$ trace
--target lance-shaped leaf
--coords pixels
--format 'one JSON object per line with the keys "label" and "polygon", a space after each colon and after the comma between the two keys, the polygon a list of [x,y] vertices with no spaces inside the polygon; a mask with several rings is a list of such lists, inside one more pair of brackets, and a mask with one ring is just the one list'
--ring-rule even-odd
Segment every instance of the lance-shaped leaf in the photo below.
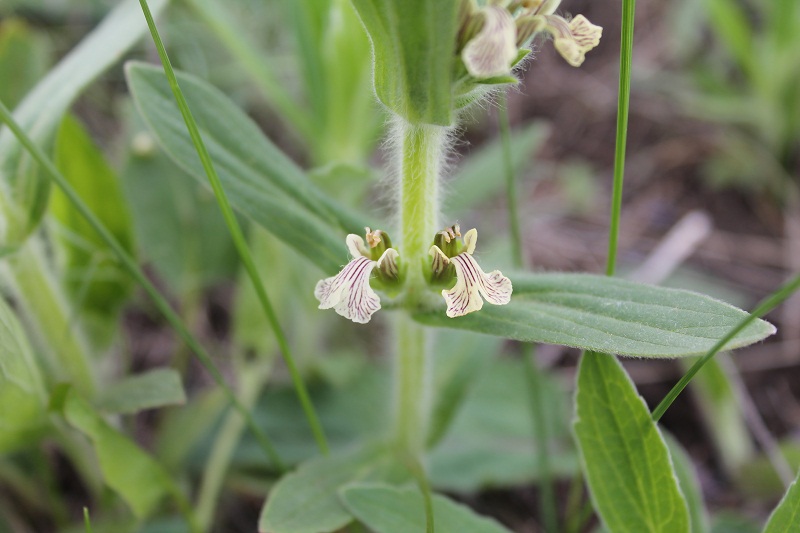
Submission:
{"label": "lance-shaped leaf", "polygon": [[594,506],[608,531],[616,533],[690,533],[690,520],[687,504],[680,490],[666,444],[650,414],[649,410],[620,363],[614,356],[587,352],[580,361],[577,380],[575,433],[584,466],[584,471]]}
{"label": "lance-shaped leaf", "polygon": [[800,524],[800,483],[798,483],[799,476],[791,485],[779,504],[772,513],[764,529],[764,533],[788,533],[796,530],[798,524]]}
{"label": "lance-shaped leaf", "polygon": [[[345,506],[362,522],[377,533],[423,533],[430,530],[426,527],[426,517],[422,492],[415,488],[400,488],[379,484],[360,483],[347,486],[340,491],[340,496]],[[432,502],[435,532],[440,533],[509,533],[509,531],[494,520],[480,516],[464,505],[456,503],[441,495],[433,495]]]}
{"label": "lance-shaped leaf", "polygon": [[352,0],[354,5],[369,35],[373,49],[375,90],[379,100],[393,112],[414,124],[433,124],[448,126],[452,123],[454,106],[452,76],[454,68],[459,2],[436,0]]}
{"label": "lance-shaped leaf", "polygon": [[[236,209],[299,251],[328,273],[336,273],[346,261],[346,250],[341,244],[342,234],[360,233],[367,223],[336,204],[313,185],[306,175],[265,137],[256,124],[220,91],[196,77],[177,72],[178,81],[192,111],[229,200]],[[162,147],[187,173],[206,184],[207,178],[163,72],[160,68],[132,61],[125,66],[128,84],[140,112]]]}
{"label": "lance-shaped leaf", "polygon": [[[52,136],[64,113],[79,94],[96,78],[114,63],[146,33],[147,27],[137,0],[125,0],[112,13],[35,86],[15,110],[14,118],[36,143],[46,143]],[[37,225],[47,205],[50,181],[37,173],[32,159],[6,127],[0,130],[0,214],[5,220],[5,233],[0,236],[0,246],[7,250],[18,246]],[[167,0],[150,0],[150,7],[155,16],[166,6]]]}
{"label": "lance-shaped leaf", "polygon": [[136,375],[126,377],[102,391],[96,402],[106,413],[133,414],[146,409],[152,409],[169,405],[183,404],[187,401],[179,373],[172,368],[160,368]]}
{"label": "lance-shaped leaf", "polygon": [[[103,337],[112,333],[119,308],[126,298],[133,281],[117,261],[112,251],[60,190],[54,190],[50,201],[50,212],[59,223],[55,232],[64,255],[67,287],[94,326],[95,337]],[[131,254],[133,247],[133,231],[129,212],[116,175],[98,147],[77,119],[68,114],[62,123],[57,135],[55,161],[60,171],[126,250]]]}
{"label": "lance-shaped leaf", "polygon": [[[469,330],[524,341],[566,345],[599,352],[642,357],[678,357],[703,354],[748,314],[743,311],[711,297],[689,291],[663,288],[594,275],[560,274],[520,274],[512,276],[513,292],[511,303],[503,306],[485,305],[481,311],[463,317],[447,318],[443,307],[415,314],[416,319],[428,325]],[[731,349],[752,344],[774,333],[776,328],[762,320],[757,320],[735,337],[724,349]]]}
{"label": "lance-shaped leaf", "polygon": [[180,500],[182,497],[166,471],[159,463],[124,435],[105,421],[101,415],[70,386],[60,386],[53,394],[51,401],[52,408],[63,415],[67,422],[91,440],[96,453],[99,466],[107,485],[122,497],[137,517],[144,517],[150,515],[167,495],[171,495]]}
{"label": "lance-shaped leaf", "polygon": [[27,443],[29,439],[45,426],[45,401],[44,386],[38,365],[17,318],[4,299],[0,297],[0,454],[13,450]]}

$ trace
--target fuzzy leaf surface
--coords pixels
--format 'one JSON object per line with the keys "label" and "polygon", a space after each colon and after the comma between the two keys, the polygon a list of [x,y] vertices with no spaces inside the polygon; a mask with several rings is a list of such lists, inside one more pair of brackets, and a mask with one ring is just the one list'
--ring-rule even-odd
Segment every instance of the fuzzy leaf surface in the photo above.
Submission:
{"label": "fuzzy leaf surface", "polygon": [[[377,533],[426,533],[426,519],[422,493],[416,488],[400,488],[377,484],[355,484],[343,488],[340,492],[342,500],[347,508],[363,523]],[[432,495],[435,533],[511,533],[493,520],[478,515],[463,504],[458,504],[441,495]]]}
{"label": "fuzzy leaf surface", "polygon": [[576,399],[577,416],[574,428],[584,467],[584,471],[594,506],[608,531],[616,533],[690,533],[690,520],[687,505],[679,486],[666,444],[658,428],[651,418],[649,410],[620,363],[614,356],[589,352],[582,356],[578,371]]}
{"label": "fuzzy leaf surface", "polygon": [[259,522],[259,532],[264,533],[320,533],[337,531],[352,521],[352,515],[340,502],[337,491],[344,485],[361,480],[386,481],[403,478],[402,469],[385,449],[377,447],[369,447],[358,451],[312,459],[302,465],[294,472],[284,476],[272,490],[264,507]]}
{"label": "fuzzy leaf surface", "polygon": [[[227,196],[234,208],[296,249],[327,273],[336,273],[346,261],[346,248],[343,241],[346,233],[361,233],[366,223],[357,216],[337,205],[312,184],[304,172],[269,141],[254,122],[221,92],[207,83],[191,75],[177,72],[178,81],[191,109]],[[180,166],[201,183],[207,183],[207,177],[161,68],[132,61],[125,66],[128,84],[139,111],[163,148]]]}
{"label": "fuzzy leaf surface", "polygon": [[[469,330],[522,341],[565,345],[599,352],[641,357],[680,357],[705,354],[714,344],[747,315],[744,311],[699,293],[640,284],[596,275],[549,273],[545,274],[521,274],[510,276],[513,283],[513,294],[510,304],[502,306],[484,305],[483,310],[453,319],[446,316],[443,308],[414,314],[417,320],[427,325]],[[774,333],[776,328],[762,320],[756,320],[723,348],[731,349],[752,344]]]}
{"label": "fuzzy leaf surface", "polygon": [[380,101],[393,112],[414,124],[434,124],[448,127],[453,121],[454,104],[452,75],[454,67],[459,2],[435,0],[352,0],[372,43],[374,62],[374,84],[376,93]]}

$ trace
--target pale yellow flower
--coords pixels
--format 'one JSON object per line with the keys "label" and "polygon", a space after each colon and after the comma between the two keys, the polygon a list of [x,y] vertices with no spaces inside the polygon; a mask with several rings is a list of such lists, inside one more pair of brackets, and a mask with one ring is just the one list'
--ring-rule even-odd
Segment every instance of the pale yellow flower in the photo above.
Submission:
{"label": "pale yellow flower", "polygon": [[[369,322],[373,314],[381,308],[380,299],[370,285],[370,280],[373,270],[377,267],[390,267],[396,271],[396,265],[398,254],[396,250],[388,247],[377,261],[371,259],[371,255],[362,238],[354,234],[349,234],[346,239],[346,244],[353,259],[335,276],[320,280],[315,287],[314,295],[320,302],[319,309],[326,309],[332,308],[340,315],[357,323],[365,323]],[[368,238],[375,239],[374,232],[367,231]]]}
{"label": "pale yellow flower", "polygon": [[512,282],[498,270],[493,271],[487,274],[482,270],[473,256],[477,241],[477,231],[473,228],[465,234],[463,241],[465,247],[463,251],[453,257],[449,257],[436,245],[432,246],[429,253],[433,256],[434,262],[445,265],[452,264],[455,270],[456,282],[455,286],[448,290],[442,290],[442,294],[447,304],[447,316],[452,318],[464,315],[482,309],[484,300],[495,305],[504,305],[509,303],[512,292]]}

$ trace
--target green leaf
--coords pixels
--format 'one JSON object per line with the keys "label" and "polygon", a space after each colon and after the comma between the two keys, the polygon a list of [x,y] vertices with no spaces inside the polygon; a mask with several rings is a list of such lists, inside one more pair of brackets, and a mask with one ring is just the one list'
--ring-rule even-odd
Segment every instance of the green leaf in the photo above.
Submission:
{"label": "green leaf", "polygon": [[[443,308],[414,314],[416,319],[427,325],[469,330],[527,342],[539,342],[577,347],[583,349],[630,356],[653,357],[676,357],[703,354],[748,314],[743,311],[704,295],[682,290],[662,288],[594,275],[549,273],[545,274],[519,274],[512,277],[514,291],[510,304],[503,306],[484,305],[481,311],[453,319],[447,317]],[[724,348],[731,349],[752,344],[774,333],[776,328],[762,320],[756,320]]]}
{"label": "green leaf", "polygon": [[[415,488],[399,488],[377,484],[354,484],[343,488],[340,492],[343,503],[359,520],[376,533],[423,533],[427,532],[422,492]],[[509,533],[509,531],[493,520],[476,514],[466,506],[456,503],[441,495],[433,495],[433,506],[434,524],[436,533]]]}
{"label": "green leaf", "polygon": [[131,208],[136,240],[143,247],[140,251],[143,260],[152,264],[158,274],[185,303],[191,302],[198,293],[212,284],[234,276],[238,262],[237,254],[213,194],[174,163],[155,142],[151,134],[135,115],[132,107],[129,119],[129,139],[131,149],[120,175],[125,193]]}
{"label": "green leaf", "polygon": [[[444,210],[450,218],[457,219],[458,215],[484,201],[489,197],[499,194],[505,186],[505,181],[499,172],[504,163],[502,143],[499,138],[466,157],[452,181],[452,186],[455,192],[446,197]],[[511,163],[515,175],[521,176],[533,160],[534,156],[551,132],[550,124],[540,121],[536,121],[522,129],[513,131],[511,141]]]}
{"label": "green leaf", "polygon": [[576,399],[577,417],[574,428],[584,467],[584,471],[594,505],[607,529],[615,533],[688,533],[690,529],[688,508],[679,486],[666,445],[644,401],[637,393],[634,385],[618,360],[613,356],[589,352],[582,356],[578,371]]}
{"label": "green leaf", "polygon": [[710,530],[708,513],[704,504],[701,486],[692,460],[677,440],[666,432],[664,435],[670,454],[678,481],[680,489],[686,500],[689,512],[692,533],[706,533]]}
{"label": "green leaf", "polygon": [[16,317],[4,299],[0,297],[0,454],[4,454],[28,443],[46,424],[45,413],[45,399],[44,386],[38,365],[34,357],[27,339]]}
{"label": "green leaf", "polygon": [[[529,404],[530,398],[525,379],[524,363],[519,360],[496,359],[481,367],[480,375],[460,408],[446,436],[429,454],[427,459],[431,483],[436,489],[464,493],[472,493],[488,488],[503,488],[528,484],[538,479],[535,438]],[[544,410],[547,414],[548,435],[552,440],[550,463],[555,475],[572,476],[577,470],[577,459],[568,425],[569,418],[568,399],[561,385],[556,380],[544,379],[543,386],[547,403]]]}
{"label": "green leaf", "polygon": [[[177,73],[178,80],[197,122],[229,200],[236,209],[295,248],[326,272],[335,274],[346,260],[346,249],[342,240],[346,233],[360,233],[367,224],[337,205],[314,186],[303,172],[268,140],[254,123],[223,94],[208,84],[190,75]],[[202,183],[206,183],[207,178],[161,68],[132,62],[125,65],[128,84],[140,112],[163,148],[179,165]]]}
{"label": "green leaf", "polygon": [[259,520],[259,532],[264,533],[319,533],[336,531],[352,521],[351,513],[342,506],[337,494],[338,488],[355,481],[365,480],[388,481],[392,480],[405,481],[407,477],[394,458],[383,448],[374,446],[352,452],[313,459],[303,464],[294,472],[283,477],[270,493]]}
{"label": "green leaf", "polygon": [[13,109],[25,95],[46,72],[48,67],[50,51],[49,42],[41,35],[35,32],[21,19],[10,18],[0,22],[0,79],[4,81],[0,86],[0,99],[9,109]]}
{"label": "green leaf", "polygon": [[123,414],[133,414],[143,410],[172,405],[184,404],[186,400],[185,394],[179,373],[173,369],[165,368],[148,371],[142,374],[127,377],[101,392],[96,400],[96,404],[105,412]]}
{"label": "green leaf", "polygon": [[796,530],[797,526],[800,522],[800,483],[798,483],[798,479],[793,482],[780,502],[771,515],[764,530],[764,533],[789,533]]}
{"label": "green leaf", "polygon": [[370,37],[374,61],[374,84],[376,93],[380,101],[393,112],[414,124],[434,124],[444,126],[451,125],[454,118],[453,79],[459,2],[435,0],[352,0],[354,5]]}
{"label": "green leaf", "polygon": [[[64,252],[67,286],[83,311],[88,312],[93,318],[114,322],[118,311],[132,286],[132,281],[116,259],[113,252],[87,221],[81,215],[62,191],[54,190],[51,196],[50,211],[60,223],[57,234],[58,241]],[[62,123],[57,136],[55,161],[58,168],[76,191],[129,254],[133,248],[133,233],[131,219],[115,173],[82,125],[69,114]]]}
{"label": "green leaf", "polygon": [[[36,143],[46,143],[51,139],[64,113],[80,93],[96,78],[114,63],[145,34],[147,28],[136,0],[126,0],[110,13],[97,28],[85,38],[49,72],[25,98],[14,112],[14,118]],[[0,130],[0,182],[4,187],[4,193],[0,198],[0,216],[6,219],[6,233],[0,237],[0,248],[18,246],[37,225],[47,206],[50,181],[36,172],[36,164],[6,127]],[[149,3],[154,14],[160,12],[168,0],[153,0]]]}
{"label": "green leaf", "polygon": [[153,513],[161,501],[169,494],[178,494],[167,472],[150,456],[129,439],[107,423],[93,408],[70,387],[66,386],[56,390],[51,401],[55,409],[61,412],[67,421],[91,440],[95,450],[100,468],[107,485],[122,497],[137,517],[144,517]]}

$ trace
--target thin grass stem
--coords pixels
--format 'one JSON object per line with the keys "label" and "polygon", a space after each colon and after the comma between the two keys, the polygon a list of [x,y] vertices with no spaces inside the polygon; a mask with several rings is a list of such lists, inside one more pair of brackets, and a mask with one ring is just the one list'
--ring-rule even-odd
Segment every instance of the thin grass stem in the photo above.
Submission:
{"label": "thin grass stem", "polygon": [[78,211],[112,250],[122,265],[135,280],[139,282],[168,322],[195,354],[215,382],[222,390],[234,408],[241,414],[260,445],[278,470],[285,471],[285,466],[268,438],[256,424],[251,414],[239,401],[220,373],[209,354],[197,340],[179,316],[128,253],[80,197],[71,185],[58,170],[54,164],[21,128],[13,118],[4,104],[0,101],[0,122],[5,123],[23,146],[32,156],[41,167],[45,174],[60,188]]}
{"label": "thin grass stem", "polygon": [[692,379],[706,363],[740,332],[757,319],[763,316],[784,301],[800,288],[800,274],[797,274],[777,290],[760,302],[752,312],[747,317],[743,319],[711,348],[706,354],[695,363],[669,392],[653,411],[652,415],[653,421],[658,421]]}
{"label": "thin grass stem", "polygon": [[246,35],[237,28],[235,22],[224,5],[213,1],[203,0],[188,0],[187,3],[207,25],[230,54],[239,61],[246,72],[259,88],[263,97],[276,109],[280,112],[286,123],[296,130],[305,142],[312,142],[314,138],[314,127],[307,113],[298,104],[294,102],[277,77],[268,67],[263,58],[259,56],[257,49]]}
{"label": "thin grass stem", "polygon": [[611,218],[610,225],[606,272],[607,276],[613,276],[616,269],[618,240],[621,212],[625,158],[626,154],[627,130],[629,114],[632,56],[634,26],[635,0],[623,0],[622,26],[621,35],[620,62],[615,152]]}
{"label": "thin grass stem", "polygon": [[[525,365],[530,408],[536,442],[535,452],[538,469],[540,491],[539,506],[545,531],[554,532],[558,530],[557,505],[553,484],[549,450],[549,442],[547,430],[544,396],[544,373],[535,360],[534,345],[522,344],[522,355]],[[512,161],[510,124],[507,105],[507,93],[501,93],[498,112],[499,126],[503,158],[503,164],[506,181],[506,198],[509,216],[508,224],[511,235],[512,260],[515,268],[520,269],[524,268],[523,244],[521,236],[516,179]]]}
{"label": "thin grass stem", "polygon": [[247,273],[252,282],[259,300],[274,333],[297,394],[317,444],[322,454],[326,455],[329,449],[323,429],[293,357],[288,343],[251,255],[246,239],[226,195],[195,121],[179,85],[165,48],[159,34],[146,0],[140,0],[140,4],[169,83],[192,140],[206,173],[234,243]]}

